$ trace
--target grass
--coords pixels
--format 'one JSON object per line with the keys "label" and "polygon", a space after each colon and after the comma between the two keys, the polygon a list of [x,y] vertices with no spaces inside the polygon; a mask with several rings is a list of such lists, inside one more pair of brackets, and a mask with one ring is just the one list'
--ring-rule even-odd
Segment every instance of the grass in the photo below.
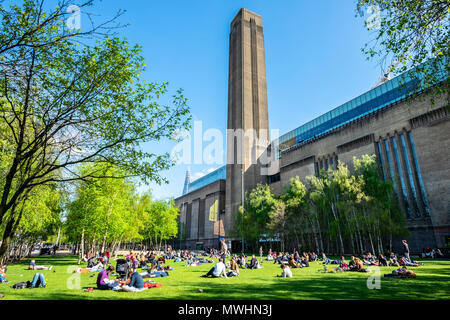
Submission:
{"label": "grass", "polygon": [[[381,289],[370,290],[367,286],[367,278],[373,274],[352,272],[330,273],[322,273],[323,266],[318,262],[313,262],[309,268],[293,269],[293,278],[279,278],[275,276],[281,273],[280,266],[267,261],[263,263],[264,268],[255,270],[241,270],[241,276],[227,279],[221,278],[216,279],[199,277],[211,268],[213,264],[205,264],[195,267],[184,267],[184,263],[174,263],[170,261],[165,264],[175,267],[175,271],[169,271],[170,277],[154,278],[155,282],[163,284],[161,288],[154,288],[138,293],[130,293],[94,290],[94,292],[84,292],[84,288],[95,287],[97,273],[83,274],[69,273],[76,266],[77,256],[54,256],[50,257],[38,257],[35,262],[39,265],[52,265],[55,271],[40,271],[46,276],[47,288],[13,290],[10,286],[18,282],[31,280],[36,271],[27,270],[30,259],[8,266],[7,278],[10,282],[0,284],[0,293],[6,296],[0,300],[60,300],[73,299],[77,300],[94,299],[145,299],[149,300],[162,299],[166,300],[177,299],[202,300],[253,299],[257,300],[276,299],[338,300],[347,299],[383,299],[387,300],[406,299],[450,299],[450,260],[421,260],[426,265],[413,269],[417,275],[417,279],[384,278],[383,274],[390,273],[395,267],[381,267]],[[74,289],[69,289],[67,283],[75,284],[78,278],[79,286]],[[197,289],[204,289],[202,293]]]}

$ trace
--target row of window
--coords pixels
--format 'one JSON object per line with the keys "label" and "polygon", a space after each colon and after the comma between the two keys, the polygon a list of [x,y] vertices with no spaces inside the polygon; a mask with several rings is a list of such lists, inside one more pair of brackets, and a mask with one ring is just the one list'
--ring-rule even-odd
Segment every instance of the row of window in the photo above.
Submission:
{"label": "row of window", "polygon": [[403,204],[408,218],[417,218],[425,216],[429,216],[429,206],[420,170],[413,138],[411,132],[408,132],[383,139],[376,143],[378,155],[383,173],[384,179],[391,179],[397,194]]}
{"label": "row of window", "polygon": [[318,175],[321,170],[326,170],[331,169],[335,170],[337,169],[338,161],[338,157],[337,155],[333,155],[326,158],[320,159],[316,162],[315,163],[315,171]]}
{"label": "row of window", "polygon": [[[400,100],[424,87],[432,85],[425,82],[421,73],[417,73],[415,69],[407,72],[393,79],[382,84],[338,107],[295,129],[283,135],[272,144],[281,145],[295,138],[297,144],[313,139],[315,137],[376,110]],[[442,62],[438,64],[438,70],[433,70],[437,75],[438,81],[443,81],[448,77],[447,66],[449,61],[445,58]],[[430,65],[427,61],[424,65],[426,69]]]}

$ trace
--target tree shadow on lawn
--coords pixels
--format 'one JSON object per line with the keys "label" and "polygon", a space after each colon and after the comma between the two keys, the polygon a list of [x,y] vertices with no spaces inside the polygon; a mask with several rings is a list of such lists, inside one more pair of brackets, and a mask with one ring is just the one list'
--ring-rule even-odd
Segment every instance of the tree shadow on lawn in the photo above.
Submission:
{"label": "tree shadow on lawn", "polygon": [[381,277],[381,290],[374,289],[370,290],[367,286],[367,276],[359,279],[337,278],[326,277],[319,279],[283,279],[279,278],[269,283],[242,284],[240,283],[211,283],[205,286],[198,283],[188,283],[182,284],[194,287],[201,287],[204,291],[204,296],[191,294],[185,295],[185,299],[253,299],[257,300],[270,299],[323,299],[327,300],[380,299],[390,300],[407,299],[448,299],[450,292],[450,286],[436,288],[436,282],[441,278],[425,276],[422,280],[416,279],[407,279],[387,278]]}
{"label": "tree shadow on lawn", "polygon": [[76,265],[77,260],[79,256],[37,256],[35,257],[27,258],[23,260],[12,263],[11,266],[17,266],[24,265],[29,266],[31,260],[35,260],[37,265],[43,265],[48,266],[53,265],[54,267],[57,266],[61,266]]}

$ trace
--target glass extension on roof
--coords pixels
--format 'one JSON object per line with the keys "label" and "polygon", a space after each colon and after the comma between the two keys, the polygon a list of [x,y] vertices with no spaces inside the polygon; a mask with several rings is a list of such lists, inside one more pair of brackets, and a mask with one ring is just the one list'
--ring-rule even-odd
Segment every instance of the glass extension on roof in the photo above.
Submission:
{"label": "glass extension on roof", "polygon": [[[299,127],[283,135],[272,143],[282,151],[290,147],[310,140],[325,133],[374,111],[382,108],[404,98],[408,95],[418,90],[421,79],[414,77],[413,71],[408,71],[401,75],[374,88],[367,92]],[[441,81],[448,77],[447,73],[443,71]],[[291,142],[286,146],[283,146],[283,144],[295,138],[295,143]]]}
{"label": "glass extension on roof", "polygon": [[226,166],[223,166],[212,172],[194,181],[189,184],[189,192],[191,192],[197,190],[214,182],[222,179],[225,180],[226,178]]}

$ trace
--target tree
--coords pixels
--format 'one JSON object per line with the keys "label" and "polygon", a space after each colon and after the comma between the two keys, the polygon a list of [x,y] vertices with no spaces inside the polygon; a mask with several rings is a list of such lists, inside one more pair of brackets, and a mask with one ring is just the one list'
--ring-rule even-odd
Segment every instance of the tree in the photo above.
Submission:
{"label": "tree", "polygon": [[[415,68],[414,72],[416,77],[423,78],[422,88],[427,88],[435,85],[437,94],[443,91],[449,96],[449,80],[448,76],[450,69],[449,59],[450,55],[449,45],[450,31],[450,2],[445,0],[358,0],[357,11],[362,17],[365,11],[370,12],[375,12],[375,19],[371,18],[365,22],[367,28],[374,29],[375,37],[362,50],[369,59],[378,58],[381,66],[387,73],[400,74],[411,68]],[[373,28],[375,22],[377,27]]]}
{"label": "tree", "polygon": [[[366,230],[372,243],[372,235],[376,238],[377,252],[383,252],[383,247],[382,238],[387,235],[389,239],[389,248],[392,249],[392,237],[395,235],[404,236],[408,235],[405,213],[401,209],[391,181],[386,181],[382,179],[375,155],[365,155],[360,158],[354,158],[355,175],[359,176],[363,182],[361,190],[366,195],[365,199],[365,203],[361,209],[369,215],[366,221]],[[371,243],[372,249],[375,253],[375,244]]]}
{"label": "tree", "polygon": [[244,204],[244,208],[240,208],[236,216],[234,231],[235,236],[239,237],[243,236],[245,240],[257,246],[257,242],[263,234],[270,234],[269,224],[276,212],[280,209],[278,200],[271,191],[269,186],[267,185],[258,184],[247,196]]}
{"label": "tree", "polygon": [[[7,221],[0,230],[1,239],[0,254],[3,260],[9,257],[5,254],[11,249],[18,248],[15,258],[19,258],[29,253],[35,243],[41,241],[45,241],[50,236],[54,234],[61,222],[63,193],[58,189],[56,184],[44,185],[35,188],[27,194],[26,198],[11,209],[8,213],[5,220]],[[16,247],[12,244],[16,242]],[[25,247],[25,251],[21,250]]]}
{"label": "tree", "polygon": [[[148,83],[140,78],[146,69],[139,45],[132,46],[125,40],[120,39],[111,34],[102,34],[110,21],[96,25],[85,33],[68,30],[65,24],[69,2],[61,1],[58,7],[46,13],[43,0],[25,0],[22,6],[12,5],[7,9],[0,7],[0,125],[5,134],[3,139],[7,139],[9,163],[5,170],[0,192],[0,226],[4,223],[5,216],[23,197],[29,190],[48,183],[77,181],[89,178],[108,178],[94,168],[80,175],[77,166],[86,163],[100,163],[118,168],[128,176],[139,176],[145,181],[166,182],[159,172],[173,166],[169,153],[159,154],[144,151],[140,146],[147,142],[173,138],[176,130],[190,127],[190,118],[186,100],[180,89],[173,97],[172,106],[162,105],[157,101],[168,92],[168,84]],[[82,5],[89,5],[93,1],[87,1]]]}
{"label": "tree", "polygon": [[178,227],[177,218],[179,214],[179,208],[175,205],[174,201],[153,201],[144,209],[145,212],[142,223],[144,227],[142,234],[143,238],[149,240],[150,246],[158,248],[158,251],[161,247],[162,241],[168,240],[177,236],[178,232]]}
{"label": "tree", "polygon": [[[112,247],[120,240],[139,239],[139,221],[136,217],[136,209],[135,202],[136,200],[134,183],[128,178],[91,178],[86,181],[80,181],[77,186],[75,199],[68,206],[69,213],[67,217],[66,227],[67,233],[71,236],[71,240],[81,243],[81,247],[80,256],[84,255],[84,243],[90,243],[91,250],[98,248],[102,253],[107,247]],[[82,166],[80,175],[84,175],[84,171],[90,172],[94,170],[103,176],[119,176],[126,175],[117,168],[112,168],[107,165],[98,163],[96,164],[86,164]]]}

